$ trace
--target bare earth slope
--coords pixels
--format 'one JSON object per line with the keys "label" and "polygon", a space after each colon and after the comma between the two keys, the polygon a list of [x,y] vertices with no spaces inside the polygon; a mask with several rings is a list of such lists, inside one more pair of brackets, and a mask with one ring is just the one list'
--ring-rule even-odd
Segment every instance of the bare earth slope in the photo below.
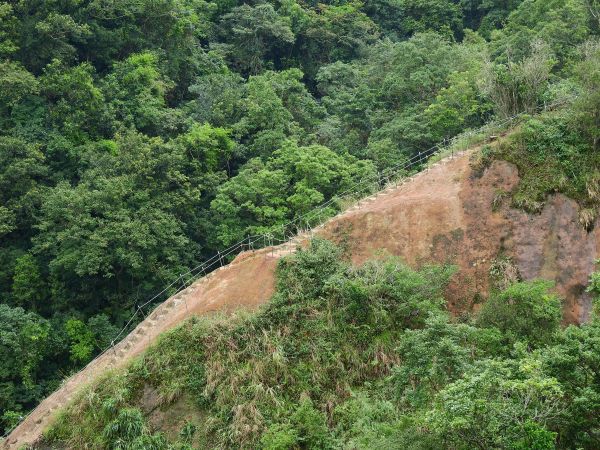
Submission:
{"label": "bare earth slope", "polygon": [[[443,161],[396,188],[386,190],[337,216],[315,231],[320,236],[347,243],[354,263],[359,263],[381,252],[401,256],[408,264],[415,265],[429,262],[458,264],[459,270],[447,292],[451,309],[456,312],[472,309],[488,293],[490,263],[499,256],[512,257],[523,279],[544,278],[556,280],[558,292],[565,297],[565,321],[578,323],[587,320],[591,301],[584,292],[588,277],[594,267],[594,261],[600,254],[600,225],[589,234],[577,224],[578,205],[564,196],[553,196],[540,215],[533,216],[510,208],[507,204],[492,206],[499,192],[511,190],[519,181],[515,166],[502,162],[495,162],[480,178],[474,177],[469,166],[469,154]],[[199,280],[161,305],[112,351],[106,353],[64,383],[61,388],[43,401],[26,420],[17,427],[4,443],[4,448],[13,449],[36,442],[52,420],[54,413],[68,402],[77,391],[110,368],[124,365],[147,348],[163,332],[172,328],[191,315],[260,305],[268,300],[273,293],[276,262],[281,256],[294,251],[295,243],[306,242],[306,235],[289,244],[242,254],[232,263]]]}
{"label": "bare earth slope", "polygon": [[468,157],[463,156],[421,173],[411,182],[403,185],[393,192],[327,223],[325,227],[327,237],[348,242],[354,263],[361,263],[383,249],[390,254],[401,256],[408,264],[415,265],[431,262],[457,264],[460,269],[448,290],[449,307],[456,312],[472,309],[488,293],[490,266],[495,259],[505,257],[512,259],[523,279],[545,278],[556,281],[556,290],[565,298],[564,317],[566,323],[579,323],[588,320],[590,309],[590,298],[584,291],[600,250],[600,225],[590,234],[578,224],[578,203],[562,195],[551,196],[540,215],[532,215],[509,207],[509,199],[492,207],[500,192],[509,192],[517,185],[519,178],[515,166],[498,160],[480,177],[475,177],[470,168]]}

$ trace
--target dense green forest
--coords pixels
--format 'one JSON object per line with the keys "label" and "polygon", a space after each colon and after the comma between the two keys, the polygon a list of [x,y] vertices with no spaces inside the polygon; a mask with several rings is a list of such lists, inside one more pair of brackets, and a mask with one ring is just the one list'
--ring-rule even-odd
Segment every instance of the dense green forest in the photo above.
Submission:
{"label": "dense green forest", "polygon": [[[583,204],[582,224],[590,227],[597,213],[600,196],[598,149],[600,142],[600,6],[597,0],[389,0],[310,2],[279,0],[244,3],[231,0],[15,0],[0,3],[0,426],[5,429],[109,343],[137,305],[210,254],[251,234],[266,232],[302,214],[361,179],[402,163],[421,150],[489,121],[575,97],[569,107],[529,120],[520,135],[519,152],[504,147],[497,156],[514,161],[527,177],[513,200],[517,206],[537,211],[549,192],[563,191]],[[543,371],[523,346],[513,362],[485,362],[493,352],[513,352],[512,346],[494,351],[474,344],[463,364],[484,365],[478,370],[452,368],[451,373],[472,373],[472,378],[446,378],[418,397],[414,408],[426,417],[434,394],[448,383],[484,383],[500,403],[503,397],[482,374],[506,371],[519,390],[521,361],[538,384],[560,375]],[[522,425],[548,439],[565,439],[596,423],[587,415],[582,423],[561,427],[541,421]],[[284,439],[280,433],[305,439],[293,421],[279,424],[260,439]],[[357,408],[369,408],[377,415],[381,407],[368,391],[347,404],[347,415]],[[429,325],[445,328],[462,356],[465,329],[437,321]],[[569,347],[596,328],[565,331],[560,345]],[[323,403],[302,405],[296,414],[321,420]],[[547,387],[559,397],[588,385],[583,380],[580,385]],[[396,389],[401,397],[407,374],[396,373]],[[243,442],[236,434],[218,437],[219,442]],[[581,445],[598,436],[589,427]],[[353,439],[353,422],[347,421],[346,439]],[[388,414],[408,426],[416,417],[406,419]],[[455,426],[440,420],[430,427]],[[449,429],[431,439],[454,435]]]}
{"label": "dense green forest", "polygon": [[[541,281],[513,283],[502,290],[503,279],[477,315],[463,320],[451,320],[446,312],[442,291],[454,268],[427,266],[415,271],[392,258],[380,258],[355,268],[345,262],[343,248],[317,239],[309,248],[279,262],[277,291],[270,303],[254,315],[218,319],[193,319],[166,335],[130,368],[107,375],[101,382],[81,394],[79,400],[64,413],[47,435],[47,442],[77,448],[140,449],[242,448],[285,449],[509,449],[598,448],[600,444],[600,324],[597,317],[589,324],[561,329],[561,300],[548,291],[552,283]],[[179,399],[178,413],[191,418],[166,434],[153,431],[148,421],[148,387],[168,410],[173,401]],[[600,294],[600,283],[594,283],[591,290]]]}

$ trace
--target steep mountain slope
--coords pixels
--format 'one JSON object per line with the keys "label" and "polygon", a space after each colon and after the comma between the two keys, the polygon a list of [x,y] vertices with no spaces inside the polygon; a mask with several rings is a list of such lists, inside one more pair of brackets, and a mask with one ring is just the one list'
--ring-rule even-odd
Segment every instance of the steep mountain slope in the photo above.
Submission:
{"label": "steep mountain slope", "polygon": [[556,281],[556,290],[565,300],[564,318],[567,323],[584,323],[589,316],[590,298],[584,291],[599,251],[599,235],[598,226],[589,234],[578,222],[578,204],[562,195],[551,196],[540,215],[532,215],[510,207],[508,200],[499,203],[519,182],[518,172],[513,165],[498,160],[478,178],[469,165],[469,158],[463,157],[419,175],[413,182],[404,185],[392,193],[330,222],[326,226],[326,235],[337,240],[346,239],[355,264],[361,263],[382,249],[394,255],[399,255],[413,266],[426,262],[451,262],[461,267],[448,293],[451,308],[458,312],[473,307],[489,290],[491,266],[502,260],[512,261],[523,280],[542,278]]}
{"label": "steep mountain slope", "polygon": [[[589,315],[590,300],[583,291],[594,262],[600,254],[600,234],[598,226],[589,234],[577,222],[577,204],[564,196],[553,196],[540,215],[533,216],[511,208],[500,193],[510,191],[518,182],[518,174],[514,166],[500,161],[496,162],[479,177],[470,165],[470,158],[476,154],[476,150],[443,160],[398,187],[393,187],[364,201],[329,221],[313,232],[323,237],[345,242],[354,263],[360,263],[381,251],[400,256],[412,266],[428,262],[452,262],[460,267],[448,291],[451,309],[456,312],[472,309],[486,294],[490,286],[490,267],[498,267],[498,261],[508,261],[522,278],[527,280],[540,277],[556,281],[556,290],[566,298],[564,320],[573,323],[585,321]],[[201,279],[160,306],[112,351],[108,351],[66,382],[60,389],[41,403],[34,411],[5,441],[4,448],[14,449],[36,442],[50,423],[57,409],[65,405],[80,388],[111,368],[123,365],[142,352],[163,332],[172,328],[191,315],[260,305],[269,299],[274,289],[274,274],[278,259],[309,239],[310,235],[304,235],[285,245],[242,254],[230,264]]]}

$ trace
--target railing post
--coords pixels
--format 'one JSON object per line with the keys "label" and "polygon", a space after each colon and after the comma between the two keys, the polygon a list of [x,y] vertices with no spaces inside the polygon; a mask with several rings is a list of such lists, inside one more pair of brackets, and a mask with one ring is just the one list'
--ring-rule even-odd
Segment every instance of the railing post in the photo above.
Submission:
{"label": "railing post", "polygon": [[137,311],[139,311],[144,320],[146,319],[146,315],[144,313],[142,309],[139,305],[139,304],[136,303],[136,307]]}
{"label": "railing post", "polygon": [[[180,276],[182,284],[182,288],[180,292],[186,289],[186,284],[183,278],[183,274],[180,274]],[[188,306],[187,301],[187,296],[185,295],[183,295],[184,302],[186,307],[186,314],[189,314]]]}

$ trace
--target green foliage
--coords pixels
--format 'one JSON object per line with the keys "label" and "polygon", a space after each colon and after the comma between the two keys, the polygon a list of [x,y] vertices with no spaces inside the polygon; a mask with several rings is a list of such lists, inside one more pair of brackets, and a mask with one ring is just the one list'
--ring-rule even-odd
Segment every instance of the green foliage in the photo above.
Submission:
{"label": "green foliage", "polygon": [[101,132],[97,127],[101,126],[103,119],[104,97],[101,91],[94,83],[94,69],[88,62],[74,67],[67,67],[59,60],[55,59],[44,68],[43,74],[40,78],[40,92],[48,100],[48,119],[52,124],[65,138],[74,143],[81,144],[92,138],[100,136]]}
{"label": "green foliage", "polygon": [[36,375],[44,355],[48,348],[48,344],[50,327],[47,321],[33,313],[27,313],[21,307],[11,308],[6,305],[0,305],[0,318],[2,345],[2,378],[19,380],[24,388],[33,388]]}
{"label": "green foliage", "polygon": [[187,133],[181,135],[177,138],[193,160],[197,162],[199,171],[214,172],[229,167],[229,163],[232,157],[234,144],[230,137],[230,132],[223,128],[212,127],[207,124],[200,125],[194,124]]}
{"label": "green foliage", "polygon": [[76,362],[88,362],[93,350],[93,335],[86,327],[82,321],[74,319],[70,319],[65,324],[65,330],[71,342],[72,342],[70,351],[72,360]]}
{"label": "green foliage", "polygon": [[116,64],[113,71],[105,80],[106,85],[104,89],[110,106],[109,112],[111,119],[125,127],[133,127],[152,136],[163,130],[168,132],[170,127],[174,126],[171,113],[165,108],[166,94],[172,86],[170,80],[161,73],[158,67],[158,58],[156,54],[148,52],[131,55],[125,60]]}
{"label": "green foliage", "polygon": [[[39,84],[36,78],[18,63],[6,61],[0,64],[0,98],[3,109],[12,107],[27,95],[36,94],[39,89]],[[3,116],[3,121],[7,118]]]}
{"label": "green foliage", "polygon": [[489,110],[488,102],[482,100],[476,81],[481,70],[484,46],[480,43],[466,42],[459,45],[453,44],[439,34],[428,32],[417,34],[407,41],[395,43],[386,41],[377,44],[364,58],[351,64],[334,64],[322,68],[317,77],[319,90],[327,95],[322,100],[330,115],[321,126],[319,132],[326,145],[337,151],[344,149],[361,158],[368,157],[374,160],[380,170],[396,165],[420,150],[424,150],[440,140],[454,135],[458,129],[479,125]]}
{"label": "green foliage", "polygon": [[377,398],[375,393],[371,397],[367,391],[352,392],[349,398],[334,409],[333,416],[336,425],[334,431],[339,442],[344,442],[348,448],[366,449],[371,448],[408,448],[408,445],[401,445],[399,441],[403,426],[398,409],[393,401]]}
{"label": "green foliage", "polygon": [[15,418],[23,414],[24,407],[29,407],[40,400],[54,388],[55,376],[51,371],[56,370],[56,365],[48,367],[47,359],[59,361],[61,357],[61,343],[54,334],[53,324],[35,313],[26,311],[20,307],[13,308],[4,304],[0,304],[0,357],[2,361],[0,365],[0,408],[3,412],[0,423],[4,428],[15,424]]}
{"label": "green foliage", "polygon": [[171,448],[164,437],[160,434],[151,434],[140,410],[135,408],[125,408],[119,411],[118,415],[114,420],[107,424],[103,432],[103,437],[105,448],[113,450],[167,450]]}
{"label": "green foliage", "polygon": [[246,4],[233,8],[232,11],[222,17],[223,32],[230,46],[231,57],[234,67],[238,68],[245,74],[256,74],[262,71],[265,63],[276,62],[272,59],[277,57],[278,51],[293,43],[295,38],[294,34],[290,28],[289,20],[278,15],[271,4],[263,3],[253,7]]}
{"label": "green foliage", "polygon": [[378,27],[364,11],[366,5],[358,1],[350,1],[338,4],[325,4],[317,3],[315,9],[310,9],[297,19],[297,46],[300,50],[297,58],[300,66],[310,79],[313,79],[323,65],[338,61],[349,61],[368,53],[370,45],[376,43],[379,36]]}
{"label": "green foliage", "polygon": [[[116,303],[126,307],[132,304],[124,301],[134,289],[144,295],[156,288],[152,280],[156,277],[164,279],[182,272],[185,263],[196,255],[183,221],[193,223],[197,220],[194,209],[199,203],[202,190],[211,180],[200,179],[200,169],[195,160],[186,160],[186,148],[172,145],[134,133],[127,133],[117,137],[117,154],[108,153],[102,148],[90,155],[89,160],[94,169],[89,170],[79,184],[73,187],[63,182],[49,191],[41,211],[35,243],[37,251],[43,253],[47,259],[54,299],[76,304],[69,294],[77,291],[80,303],[76,308],[93,312]],[[147,183],[147,179],[154,179],[152,184]]]}
{"label": "green foliage", "polygon": [[[373,260],[356,269],[343,260],[343,249],[327,241],[314,240],[309,247],[281,260],[277,273],[277,289],[272,301],[256,312],[224,318],[192,319],[164,336],[141,359],[92,386],[64,414],[49,433],[50,444],[120,448],[179,448],[200,441],[206,447],[284,449],[301,448],[403,448],[424,450],[434,448],[508,448],[517,449],[596,448],[598,443],[600,392],[600,328],[597,323],[559,329],[556,298],[547,292],[547,282],[516,283],[488,301],[476,323],[456,323],[443,310],[440,295],[452,269],[427,267],[415,272],[393,259]],[[194,409],[206,426],[183,422],[180,435],[167,438],[148,426],[147,417],[140,408],[149,389],[158,394],[163,411],[179,397],[193,395]],[[505,344],[506,336],[522,341],[511,348]],[[488,328],[485,317],[495,320],[496,328]],[[504,307],[507,301],[513,301],[511,311]]]}
{"label": "green foliage", "polygon": [[458,35],[462,30],[462,15],[460,7],[456,2],[445,0],[399,0],[397,12],[399,18],[398,29],[398,33],[402,36],[412,35],[416,32],[421,32],[430,30],[441,31],[451,31]]}
{"label": "green foliage", "polygon": [[16,218],[13,212],[6,207],[2,206],[0,209],[0,223],[1,221],[0,230],[0,236],[7,234],[16,229]]}
{"label": "green foliage", "polygon": [[473,70],[466,72],[454,72],[448,76],[449,85],[439,91],[435,99],[424,112],[433,130],[440,130],[434,135],[435,139],[440,140],[450,135],[456,135],[463,129],[476,125],[481,117],[489,113],[489,104],[482,100],[476,84],[478,71]]}
{"label": "green foliage", "polygon": [[461,4],[464,16],[465,27],[471,30],[477,30],[479,34],[487,39],[494,30],[501,28],[506,24],[507,19],[511,12],[515,10],[521,4],[523,0],[494,1],[486,0],[461,0]]}
{"label": "green foliage", "polygon": [[12,290],[12,294],[14,299],[14,303],[20,306],[25,306],[29,309],[36,309],[40,307],[40,304],[44,297],[42,292],[44,288],[42,278],[35,258],[30,254],[26,254],[16,259],[15,263]]}
{"label": "green foliage", "polygon": [[547,292],[552,287],[552,283],[541,281],[532,282],[518,282],[511,285],[503,292],[494,295],[482,306],[478,318],[480,326],[498,328],[509,343],[521,341],[535,347],[546,345],[552,342],[560,326],[562,315],[561,300],[555,295]]}
{"label": "green foliage", "polygon": [[266,430],[261,437],[261,447],[265,450],[285,450],[293,448],[298,444],[299,437],[297,431],[289,424],[281,424],[277,423]]}
{"label": "green foliage", "polygon": [[0,200],[4,208],[12,212],[15,216],[18,231],[28,234],[33,221],[32,210],[39,205],[40,197],[40,185],[47,173],[48,169],[46,165],[44,155],[37,145],[29,144],[22,139],[7,137],[0,137]]}
{"label": "green foliage", "polygon": [[309,449],[327,449],[334,448],[327,425],[327,418],[324,413],[316,409],[309,399],[302,399],[298,406],[290,418],[291,422],[296,430],[298,430],[298,443],[303,447]]}
{"label": "green foliage", "polygon": [[[600,298],[600,272],[596,271],[590,275],[589,283],[586,292],[590,293],[594,295],[593,302],[593,315],[592,319],[594,320],[598,318],[598,310]],[[596,264],[600,264],[600,260],[596,260]]]}
{"label": "green foliage", "polygon": [[600,64],[600,42],[598,40],[587,42],[581,46],[581,50],[583,58],[574,68],[582,92],[575,105],[576,119],[580,129],[589,140],[593,146],[594,150],[598,150],[600,139]]}
{"label": "green foliage", "polygon": [[510,60],[505,64],[501,63],[489,64],[484,73],[484,79],[482,83],[483,92],[489,97],[501,116],[510,117],[522,112],[535,113],[544,93],[547,91],[551,70],[555,63],[551,50],[545,42],[537,40],[531,42],[531,53],[517,62]]}
{"label": "green foliage", "polygon": [[[600,294],[600,273],[596,272],[594,272],[591,276],[589,285],[587,289],[587,291],[595,294]],[[597,263],[599,263],[598,260]]]}
{"label": "green foliage", "polygon": [[[287,140],[265,163],[259,159],[250,160],[238,174],[219,187],[217,194],[211,205],[216,240],[226,247],[242,239],[246,236],[268,232],[277,233],[277,229],[289,221],[307,212],[324,201],[329,199],[336,193],[346,190],[360,179],[373,174],[371,165],[348,155],[340,156],[325,147],[317,145],[302,147]],[[323,219],[334,210],[323,212]]]}
{"label": "green foliage", "polygon": [[[28,46],[21,46],[20,51],[21,59],[26,61],[36,71],[42,68],[54,58],[66,61],[73,62],[77,56],[77,46],[85,42],[92,35],[89,25],[77,22],[71,15],[44,8],[45,11],[38,15],[38,20],[34,21],[33,26],[28,30],[31,34],[28,39],[32,45]],[[35,8],[37,2],[31,2],[31,5],[21,5],[25,8],[30,7]],[[35,48],[36,52],[30,52]]]}
{"label": "green foliage", "polygon": [[18,33],[17,29],[19,24],[18,18],[14,15],[14,10],[12,5],[6,2],[0,2],[0,56],[4,57],[8,56],[17,51],[18,47],[17,43],[18,37]]}
{"label": "green foliage", "polygon": [[186,422],[186,423],[180,432],[180,435],[183,441],[188,444],[191,444],[193,440],[194,436],[197,431],[197,426],[190,422]]}
{"label": "green foliage", "polygon": [[143,435],[147,430],[141,411],[134,409],[125,408],[120,411],[116,419],[109,423],[104,430],[104,439],[108,447],[112,449],[120,449],[128,447],[127,443],[135,440]]}
{"label": "green foliage", "polygon": [[105,314],[98,314],[87,319],[87,326],[93,337],[94,341],[94,345],[97,350],[102,350],[108,347],[114,337],[117,335],[118,331],[117,327],[112,324],[109,317]]}
{"label": "green foliage", "polygon": [[310,399],[306,398],[301,400],[296,409],[290,416],[290,423],[277,423],[266,430],[261,438],[261,447],[264,449],[277,450],[294,448],[298,447],[310,449],[327,449],[334,448],[332,439],[326,423],[326,416],[320,411],[316,409]]}
{"label": "green foliage", "polygon": [[530,212],[540,212],[548,196],[559,191],[576,200],[581,204],[580,223],[588,229],[592,227],[600,200],[600,176],[597,172],[600,162],[599,152],[590,151],[591,145],[582,129],[586,123],[577,119],[578,115],[571,110],[548,113],[528,120],[522,125],[521,129],[499,145],[490,148],[488,154],[484,157],[487,163],[496,158],[508,161],[516,165],[519,171],[520,181],[517,187],[512,193],[513,204]]}
{"label": "green foliage", "polygon": [[600,407],[600,352],[600,329],[595,321],[590,324],[579,326],[569,326],[559,338],[557,345],[542,351],[541,361],[546,372],[560,382],[568,400],[567,406],[560,411],[560,424],[558,440],[561,447],[574,446],[582,448],[594,448],[597,444],[595,433],[598,428],[596,417]]}
{"label": "green foliage", "polygon": [[[477,336],[482,330],[463,324],[450,324],[445,316],[433,316],[427,320],[426,325],[423,329],[407,331],[403,337],[397,350],[401,357],[401,363],[395,368],[391,379],[398,396],[402,401],[415,406],[422,406],[428,403],[442,387],[462,376],[465,371],[479,355]],[[493,336],[499,341],[501,336]],[[493,348],[490,341],[489,348]]]}
{"label": "green foliage", "polygon": [[544,374],[539,367],[539,363],[525,359],[520,362],[505,362],[490,360],[484,360],[475,365],[463,378],[449,385],[440,393],[435,406],[429,413],[426,422],[432,432],[441,435],[445,446],[460,448],[483,447],[481,448],[554,449],[556,434],[548,429],[560,413],[562,405],[563,390],[557,380]]}
{"label": "green foliage", "polygon": [[502,54],[501,59],[507,61],[511,59],[519,60],[529,51],[528,46],[531,42],[542,41],[547,43],[562,65],[571,57],[577,45],[583,42],[589,34],[589,16],[584,1],[576,0],[550,0],[542,2],[534,0],[525,0],[510,14],[505,27],[492,33],[492,49],[497,54]]}
{"label": "green foliage", "polygon": [[[352,268],[340,259],[343,250],[327,241],[315,240],[307,251],[302,250],[281,262],[278,272],[278,291],[270,304],[255,315],[211,322],[192,322],[171,332],[120,380],[135,388],[149,382],[157,388],[166,405],[186,392],[192,392],[198,408],[205,410],[211,417],[209,430],[201,430],[224,446],[255,446],[259,443],[268,448],[284,448],[295,445],[311,448],[332,448],[335,442],[323,404],[334,406],[343,402],[352,386],[362,386],[390,373],[390,368],[398,358],[395,347],[404,329],[423,325],[422,315],[442,310],[440,292],[452,271],[430,268],[417,273],[393,259],[372,262],[360,268]],[[83,435],[100,432],[109,423],[82,404],[77,406],[89,429]],[[348,308],[354,308],[356,286],[360,286],[370,313],[349,320]],[[113,399],[120,392],[119,383],[109,383],[96,390],[95,405],[108,396]],[[61,422],[54,433],[74,444],[82,445],[81,435],[72,435],[67,422]],[[128,391],[120,407],[134,407],[140,391]]]}

